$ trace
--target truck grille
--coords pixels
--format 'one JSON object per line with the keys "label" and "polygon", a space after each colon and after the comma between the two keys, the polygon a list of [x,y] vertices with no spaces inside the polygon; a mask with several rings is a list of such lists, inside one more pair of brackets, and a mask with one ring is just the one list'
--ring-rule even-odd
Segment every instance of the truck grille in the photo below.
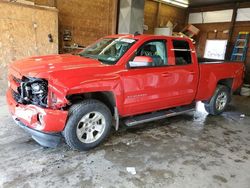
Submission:
{"label": "truck grille", "polygon": [[12,96],[15,101],[18,102],[21,96],[20,93],[20,89],[21,79],[17,78],[12,75],[11,75],[9,79],[11,80],[9,81],[14,81],[17,86],[17,92],[16,90],[15,92],[16,88],[15,90],[12,88],[11,89]]}
{"label": "truck grille", "polygon": [[16,85],[15,88],[11,88],[12,96],[14,100],[18,103],[23,104],[30,104],[37,105],[43,107],[47,107],[47,103],[48,85],[48,81],[44,79],[39,78],[23,77],[22,78],[22,79],[17,78],[12,75],[8,78],[13,82],[15,82],[16,83],[12,85]]}
{"label": "truck grille", "polygon": [[20,98],[20,94],[11,89],[12,96],[15,101],[18,102]]}
{"label": "truck grille", "polygon": [[12,75],[13,80],[18,84],[22,83],[21,82],[21,79],[17,78],[13,76]]}

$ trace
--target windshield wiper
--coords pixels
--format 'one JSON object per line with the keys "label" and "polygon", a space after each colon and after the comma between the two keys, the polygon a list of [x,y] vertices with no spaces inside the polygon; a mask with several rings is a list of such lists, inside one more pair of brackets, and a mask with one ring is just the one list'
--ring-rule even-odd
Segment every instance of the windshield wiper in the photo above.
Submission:
{"label": "windshield wiper", "polygon": [[92,55],[88,55],[78,54],[82,57],[94,59],[98,59],[94,56]]}
{"label": "windshield wiper", "polygon": [[97,60],[105,64],[107,64],[112,65],[116,63],[114,61],[110,61],[105,59],[98,58]]}

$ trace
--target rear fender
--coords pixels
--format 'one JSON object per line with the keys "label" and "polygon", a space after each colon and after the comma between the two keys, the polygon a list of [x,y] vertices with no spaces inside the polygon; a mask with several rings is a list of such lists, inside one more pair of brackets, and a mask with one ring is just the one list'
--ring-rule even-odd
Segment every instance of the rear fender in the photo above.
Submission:
{"label": "rear fender", "polygon": [[[226,86],[231,94],[232,96],[233,90],[232,91],[233,80],[235,79],[231,78],[226,78],[228,79],[222,79],[216,82],[213,83],[215,83],[210,91],[209,90],[210,95],[209,99],[204,102],[210,102],[210,101],[214,94],[218,85],[221,85]],[[229,99],[231,102],[231,96],[230,99]]]}

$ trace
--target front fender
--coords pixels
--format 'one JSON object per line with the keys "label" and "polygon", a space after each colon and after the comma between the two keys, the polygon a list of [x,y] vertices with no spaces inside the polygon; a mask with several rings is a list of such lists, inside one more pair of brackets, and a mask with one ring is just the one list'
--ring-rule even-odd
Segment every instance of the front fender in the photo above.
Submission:
{"label": "front fender", "polygon": [[123,89],[119,75],[116,75],[111,77],[109,76],[103,76],[100,78],[94,78],[82,81],[81,81],[77,84],[74,86],[73,86],[67,90],[66,96],[78,94],[92,93],[99,92],[110,92],[112,93],[114,97],[115,105],[119,113],[123,111]]}

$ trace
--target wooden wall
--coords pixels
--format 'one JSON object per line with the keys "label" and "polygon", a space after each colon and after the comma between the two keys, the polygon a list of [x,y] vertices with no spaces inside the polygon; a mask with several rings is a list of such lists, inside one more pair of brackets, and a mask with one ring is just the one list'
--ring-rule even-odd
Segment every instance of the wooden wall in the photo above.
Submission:
{"label": "wooden wall", "polygon": [[34,1],[36,5],[40,5],[45,6],[55,7],[56,5],[56,0],[31,0]]}
{"label": "wooden wall", "polygon": [[[6,78],[8,65],[14,61],[25,57],[32,56],[40,55],[53,54],[58,53],[58,14],[57,9],[53,8],[44,8],[27,5],[23,5],[18,3],[0,2],[0,8],[1,12],[0,17],[0,94],[3,94],[6,88],[7,84]],[[48,34],[52,34],[53,38],[53,42],[49,42]]]}
{"label": "wooden wall", "polygon": [[153,34],[154,32],[154,28],[157,27],[166,25],[168,21],[170,21],[174,24],[177,24],[176,28],[173,30],[178,31],[179,31],[183,29],[185,25],[187,10],[187,9],[178,8],[173,6],[168,5],[154,1],[150,0],[145,0],[144,17],[144,24],[148,26],[148,30],[143,33],[149,34]]}
{"label": "wooden wall", "polygon": [[[196,38],[197,43],[196,45],[197,51],[199,56],[203,57],[205,49],[206,41],[208,39],[222,39],[229,40],[230,37],[229,33],[223,33],[223,31],[230,30],[232,26],[230,22],[227,22],[223,23],[214,23],[198,24],[194,24],[196,27],[200,29],[200,33],[199,34]],[[240,31],[249,31],[250,33],[250,21],[246,21],[248,22],[236,22],[233,28],[233,32],[232,39],[231,43],[229,43],[228,48],[228,55],[230,58],[230,56],[232,52],[234,43],[235,43],[237,36]],[[201,7],[197,8],[193,8],[189,9],[189,12],[193,12],[210,11],[218,10],[233,9],[235,6],[235,4],[223,4],[225,5],[213,6]],[[250,83],[250,41],[247,55],[247,59],[245,63],[247,69],[245,78],[245,82]],[[250,3],[241,3],[238,5],[240,9],[241,8],[250,7]],[[217,33],[214,32],[214,30],[217,30]]]}
{"label": "wooden wall", "polygon": [[58,0],[56,5],[59,11],[59,26],[60,38],[59,40],[62,48],[63,43],[62,36],[64,30],[67,29],[72,32],[72,39],[71,44],[76,43],[85,46],[102,37],[107,35],[114,34],[116,29],[116,17],[117,9],[116,11],[117,1],[115,0],[90,0],[92,1],[84,0]]}
{"label": "wooden wall", "polygon": [[51,7],[55,7],[56,5],[56,1],[58,0],[27,0],[25,1],[30,1],[34,3],[36,5],[47,6]]}
{"label": "wooden wall", "polygon": [[[86,46],[100,38],[107,35],[114,34],[116,31],[116,24],[117,4],[118,0],[56,0],[28,0],[33,2],[37,5],[48,6],[53,6],[57,8],[59,12],[59,47],[61,52],[63,52],[63,46],[67,45],[71,45],[75,43],[81,45]],[[70,30],[72,34],[72,41],[68,42],[63,42],[63,34],[64,30]]]}
{"label": "wooden wall", "polygon": [[[221,39],[228,40],[229,35],[230,34],[225,31],[229,31],[230,27],[230,23],[229,23],[223,22],[225,23],[216,23],[198,24],[192,24],[196,27],[199,28],[200,31],[198,36],[196,38],[195,36],[196,43],[196,47],[197,53],[199,57],[203,57],[204,56],[206,41],[208,39]],[[216,30],[217,32],[214,31]],[[225,32],[227,33],[224,33]]]}

